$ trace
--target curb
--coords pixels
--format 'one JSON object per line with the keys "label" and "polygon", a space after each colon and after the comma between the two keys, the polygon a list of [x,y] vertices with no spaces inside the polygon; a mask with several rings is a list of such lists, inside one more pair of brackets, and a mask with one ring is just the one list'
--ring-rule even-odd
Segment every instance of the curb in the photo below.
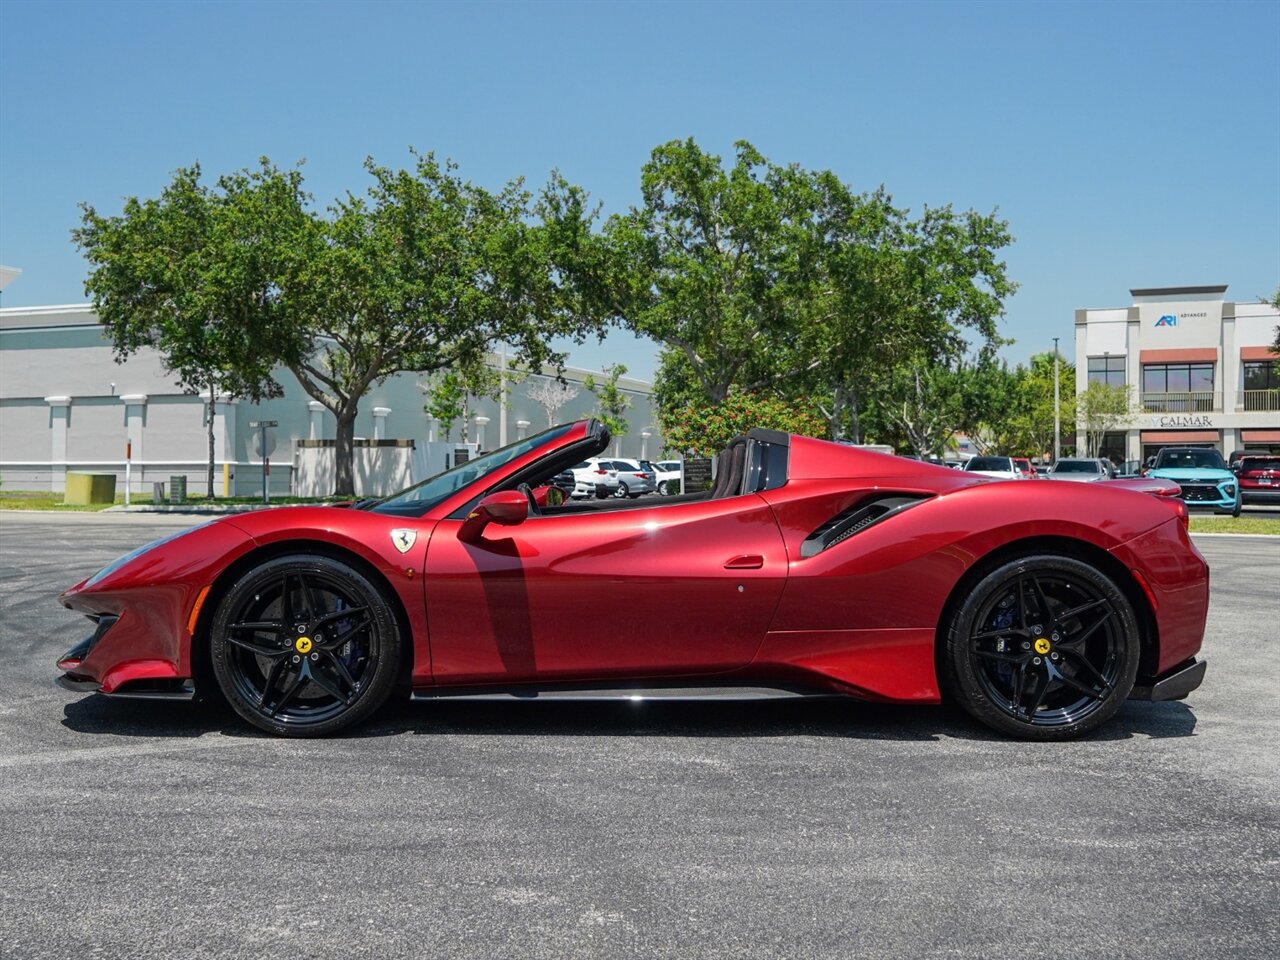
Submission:
{"label": "curb", "polygon": [[297,504],[230,504],[219,506],[177,505],[167,506],[147,505],[113,506],[97,512],[101,514],[138,513],[206,515],[234,514],[244,513],[290,506],[300,506]]}

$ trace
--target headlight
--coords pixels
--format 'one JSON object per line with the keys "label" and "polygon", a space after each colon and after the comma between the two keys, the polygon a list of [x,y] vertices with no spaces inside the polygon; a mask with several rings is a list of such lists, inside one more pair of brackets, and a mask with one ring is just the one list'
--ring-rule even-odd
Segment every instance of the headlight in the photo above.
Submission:
{"label": "headlight", "polygon": [[1233,484],[1226,484],[1223,488],[1224,493],[1228,497],[1234,497],[1236,493],[1236,486]]}
{"label": "headlight", "polygon": [[97,572],[84,583],[85,588],[93,586],[128,563],[153,549],[177,539],[193,531],[199,527],[190,527],[148,543],[128,553],[117,558]]}

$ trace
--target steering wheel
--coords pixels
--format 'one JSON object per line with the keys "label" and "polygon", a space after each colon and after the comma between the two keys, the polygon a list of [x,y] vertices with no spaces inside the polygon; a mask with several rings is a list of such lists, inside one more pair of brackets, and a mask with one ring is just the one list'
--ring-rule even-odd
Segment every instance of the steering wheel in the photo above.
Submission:
{"label": "steering wheel", "polygon": [[517,486],[516,490],[524,494],[529,502],[529,511],[530,515],[540,515],[541,511],[532,489],[528,483],[521,483]]}

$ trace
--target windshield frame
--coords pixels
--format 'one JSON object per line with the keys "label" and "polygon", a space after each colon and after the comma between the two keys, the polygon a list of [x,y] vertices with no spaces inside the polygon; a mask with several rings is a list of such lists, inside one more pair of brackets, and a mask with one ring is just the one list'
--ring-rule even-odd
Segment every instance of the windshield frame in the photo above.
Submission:
{"label": "windshield frame", "polygon": [[419,518],[457,498],[464,491],[499,483],[502,477],[518,464],[541,457],[561,447],[575,432],[575,428],[587,426],[584,420],[552,427],[531,437],[525,438],[456,465],[448,470],[435,474],[392,495],[362,506],[364,510],[388,515]]}

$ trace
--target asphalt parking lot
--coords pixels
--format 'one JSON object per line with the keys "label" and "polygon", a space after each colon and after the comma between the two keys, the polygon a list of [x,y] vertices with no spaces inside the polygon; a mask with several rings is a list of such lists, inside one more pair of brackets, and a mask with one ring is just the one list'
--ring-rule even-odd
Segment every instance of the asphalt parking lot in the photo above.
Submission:
{"label": "asphalt parking lot", "polygon": [[[83,620],[54,603],[56,593],[122,552],[191,522],[172,516],[6,515],[0,522],[0,958],[84,957],[549,957],[1272,958],[1280,937],[1280,589],[1280,539],[1197,537],[1214,570],[1206,684],[1184,703],[1129,703],[1098,736],[1069,744],[1039,746],[1002,739],[945,710],[836,703],[591,705],[425,703],[408,706],[345,738],[304,742],[269,739],[229,716],[178,704],[74,696],[52,685],[54,659],[84,634]],[[655,627],[679,612],[653,609]]]}

